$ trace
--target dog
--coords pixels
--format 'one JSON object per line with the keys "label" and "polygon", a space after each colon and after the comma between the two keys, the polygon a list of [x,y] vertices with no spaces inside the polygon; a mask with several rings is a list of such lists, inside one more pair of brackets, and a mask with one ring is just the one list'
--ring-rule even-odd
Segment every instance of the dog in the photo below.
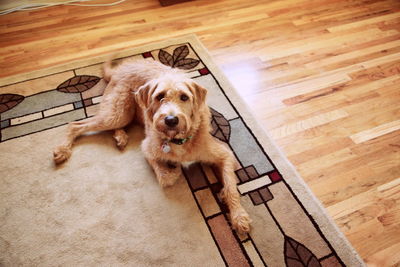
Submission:
{"label": "dog", "polygon": [[173,185],[182,174],[181,164],[189,162],[200,162],[213,165],[218,168],[223,184],[220,196],[229,208],[232,227],[240,233],[249,232],[251,221],[248,214],[241,205],[234,172],[236,162],[232,151],[222,142],[211,135],[210,111],[206,103],[207,90],[186,76],[184,72],[178,69],[172,68],[151,59],[149,60],[126,60],[114,68],[110,59],[103,65],[103,77],[107,84],[97,114],[90,118],[69,123],[65,140],[60,146],[56,147],[53,154],[55,163],[59,164],[67,160],[71,155],[71,150],[75,138],[89,131],[98,131],[113,130],[116,143],[119,149],[124,149],[129,139],[124,128],[134,120],[145,125],[145,138],[142,142],[141,147],[145,157],[153,169],[160,185],[164,187]]}

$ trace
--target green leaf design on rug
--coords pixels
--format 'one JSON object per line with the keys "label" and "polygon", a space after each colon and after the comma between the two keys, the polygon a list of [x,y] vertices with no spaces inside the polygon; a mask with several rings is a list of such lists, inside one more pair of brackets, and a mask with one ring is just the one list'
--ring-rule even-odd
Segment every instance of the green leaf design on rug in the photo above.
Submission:
{"label": "green leaf design on rug", "polygon": [[212,116],[211,120],[212,128],[211,134],[215,137],[224,142],[228,142],[230,137],[230,134],[231,130],[229,122],[222,114],[211,108],[210,109]]}
{"label": "green leaf design on rug", "polygon": [[100,80],[100,78],[96,76],[84,75],[79,75],[71,78],[67,80],[58,86],[57,89],[58,91],[66,93],[79,93],[88,90],[97,84]]}
{"label": "green leaf design on rug", "polygon": [[284,252],[286,265],[289,267],[299,267],[303,266],[312,267],[321,266],[316,256],[307,248],[293,239],[287,236],[285,236]]}
{"label": "green leaf design on rug", "polygon": [[186,45],[185,45],[175,48],[172,55],[162,49],[159,51],[158,58],[162,64],[175,68],[178,68],[186,70],[189,70],[197,66],[200,62],[199,60],[191,58],[186,58],[189,54],[189,49]]}
{"label": "green leaf design on rug", "polygon": [[13,94],[1,94],[0,97],[0,113],[7,111],[11,109],[23,101],[25,97],[21,95]]}

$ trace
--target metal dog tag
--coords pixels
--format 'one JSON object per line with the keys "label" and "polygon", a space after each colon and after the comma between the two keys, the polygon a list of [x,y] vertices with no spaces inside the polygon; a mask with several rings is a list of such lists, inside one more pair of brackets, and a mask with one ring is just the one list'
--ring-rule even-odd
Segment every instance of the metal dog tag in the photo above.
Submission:
{"label": "metal dog tag", "polygon": [[164,153],[169,153],[171,150],[171,148],[167,142],[165,142],[162,146],[161,148]]}

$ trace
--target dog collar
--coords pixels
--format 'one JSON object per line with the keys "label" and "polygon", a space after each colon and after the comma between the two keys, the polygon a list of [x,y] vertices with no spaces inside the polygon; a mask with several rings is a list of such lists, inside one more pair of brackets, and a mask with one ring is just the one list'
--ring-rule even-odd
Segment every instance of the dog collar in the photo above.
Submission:
{"label": "dog collar", "polygon": [[161,148],[164,153],[169,153],[171,151],[171,147],[170,147],[169,143],[177,144],[178,145],[182,145],[186,143],[186,142],[192,138],[192,136],[189,136],[189,137],[181,139],[174,138],[169,140],[165,140]]}
{"label": "dog collar", "polygon": [[186,142],[192,138],[192,136],[189,136],[189,137],[181,139],[177,139],[175,138],[170,140],[169,142],[171,142],[178,145],[182,145],[186,143]]}

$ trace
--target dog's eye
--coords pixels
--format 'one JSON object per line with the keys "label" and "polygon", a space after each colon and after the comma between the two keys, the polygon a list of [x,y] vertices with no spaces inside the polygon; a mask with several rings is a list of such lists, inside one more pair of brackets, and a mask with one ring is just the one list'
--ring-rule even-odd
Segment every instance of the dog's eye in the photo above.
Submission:
{"label": "dog's eye", "polygon": [[156,98],[159,102],[160,101],[165,97],[165,94],[163,93],[161,93],[157,95]]}
{"label": "dog's eye", "polygon": [[187,95],[183,94],[180,96],[180,99],[183,101],[187,101],[189,98]]}

